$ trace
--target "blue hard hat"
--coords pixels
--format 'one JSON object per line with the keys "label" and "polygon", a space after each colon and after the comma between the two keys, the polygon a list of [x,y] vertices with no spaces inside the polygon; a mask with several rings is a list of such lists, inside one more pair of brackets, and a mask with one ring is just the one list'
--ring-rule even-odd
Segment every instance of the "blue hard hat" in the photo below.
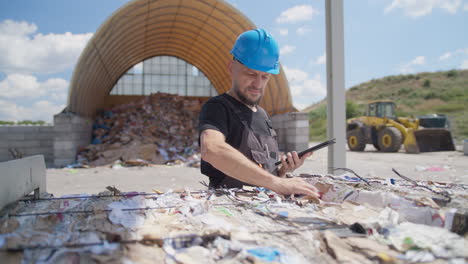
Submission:
{"label": "blue hard hat", "polygon": [[249,68],[273,74],[279,74],[279,49],[276,41],[268,32],[260,28],[258,29],[250,30],[243,33],[238,37],[231,52],[234,58]]}

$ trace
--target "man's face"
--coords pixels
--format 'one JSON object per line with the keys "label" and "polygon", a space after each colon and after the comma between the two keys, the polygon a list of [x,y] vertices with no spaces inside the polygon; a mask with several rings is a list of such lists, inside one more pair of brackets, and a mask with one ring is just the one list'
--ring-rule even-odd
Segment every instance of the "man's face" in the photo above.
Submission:
{"label": "man's face", "polygon": [[232,78],[232,87],[233,91],[242,102],[247,105],[252,106],[257,105],[263,96],[266,85],[269,79],[271,74],[264,72],[251,69],[245,66],[235,59],[230,65],[230,69]]}

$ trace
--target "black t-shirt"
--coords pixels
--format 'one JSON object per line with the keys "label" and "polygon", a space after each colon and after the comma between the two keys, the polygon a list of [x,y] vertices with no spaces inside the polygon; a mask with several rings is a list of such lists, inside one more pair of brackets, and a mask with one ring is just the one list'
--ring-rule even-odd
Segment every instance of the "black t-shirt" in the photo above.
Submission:
{"label": "black t-shirt", "polygon": [[[233,110],[222,101],[222,97],[230,101],[233,105],[239,109],[255,134],[266,135],[270,135],[269,128],[264,115],[259,111],[254,112],[249,108],[229,95],[225,93],[210,99],[204,104],[201,110],[199,118],[199,136],[203,130],[212,129],[219,131],[224,134],[227,143],[237,149],[239,148],[241,143],[244,127],[240,120],[236,115]],[[225,177],[223,173],[212,166],[207,161],[201,160],[201,172],[211,178]]]}

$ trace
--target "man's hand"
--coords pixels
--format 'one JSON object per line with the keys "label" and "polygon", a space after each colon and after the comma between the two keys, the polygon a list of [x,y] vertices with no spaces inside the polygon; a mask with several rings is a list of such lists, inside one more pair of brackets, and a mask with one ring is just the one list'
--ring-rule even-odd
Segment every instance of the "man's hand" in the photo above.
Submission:
{"label": "man's hand", "polygon": [[319,198],[319,193],[317,189],[312,185],[306,182],[303,178],[294,177],[292,178],[276,178],[271,189],[277,193],[283,195],[298,194],[302,194],[311,196]]}
{"label": "man's hand", "polygon": [[289,152],[281,157],[281,166],[278,171],[278,175],[281,177],[284,177],[286,173],[291,172],[303,165],[304,162],[306,158],[310,157],[313,153],[314,152],[311,152],[304,154],[300,159],[296,151],[292,151],[294,152]]}

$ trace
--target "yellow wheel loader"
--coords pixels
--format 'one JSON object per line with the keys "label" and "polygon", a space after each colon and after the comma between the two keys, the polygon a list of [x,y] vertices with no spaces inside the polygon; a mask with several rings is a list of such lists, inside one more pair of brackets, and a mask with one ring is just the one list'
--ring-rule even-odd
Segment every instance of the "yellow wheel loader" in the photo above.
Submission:
{"label": "yellow wheel loader", "polygon": [[367,144],[373,144],[376,149],[383,152],[396,152],[400,150],[402,143],[407,153],[413,153],[437,151],[454,151],[455,149],[450,131],[444,128],[424,128],[419,125],[419,120],[415,118],[400,117],[396,117],[395,110],[395,104],[391,101],[385,100],[370,102],[367,107],[367,112],[365,116],[354,118],[347,120],[347,141],[349,149],[353,151],[363,151]]}

